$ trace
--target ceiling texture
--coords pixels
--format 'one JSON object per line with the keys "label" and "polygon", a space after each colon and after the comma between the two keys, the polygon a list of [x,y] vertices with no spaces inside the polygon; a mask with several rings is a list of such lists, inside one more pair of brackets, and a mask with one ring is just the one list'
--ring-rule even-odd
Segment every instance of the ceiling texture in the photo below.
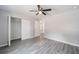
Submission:
{"label": "ceiling texture", "polygon": [[[29,15],[35,17],[36,17],[36,12],[31,12],[28,10],[37,10],[37,6],[35,5],[0,5],[0,10],[8,11],[9,12],[20,13],[25,15]],[[53,10],[45,13],[48,15],[52,14],[53,15],[59,14],[65,12],[71,11],[72,10],[79,9],[79,5],[41,5],[42,8],[45,9],[51,8]],[[43,16],[44,16],[44,15],[43,14]]]}

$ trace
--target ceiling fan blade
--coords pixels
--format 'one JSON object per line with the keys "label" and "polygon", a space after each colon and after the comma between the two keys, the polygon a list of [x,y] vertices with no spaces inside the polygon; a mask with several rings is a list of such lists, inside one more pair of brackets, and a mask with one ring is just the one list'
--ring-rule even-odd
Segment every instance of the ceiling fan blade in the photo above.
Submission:
{"label": "ceiling fan blade", "polygon": [[37,5],[38,9],[39,11],[40,9],[40,5]]}
{"label": "ceiling fan blade", "polygon": [[51,11],[53,9],[44,9],[46,10],[41,10],[44,11]]}
{"label": "ceiling fan blade", "polygon": [[37,10],[28,10],[31,12],[37,12]]}
{"label": "ceiling fan blade", "polygon": [[36,15],[40,14],[38,13],[37,11]]}
{"label": "ceiling fan blade", "polygon": [[46,15],[46,13],[42,12],[42,14]]}

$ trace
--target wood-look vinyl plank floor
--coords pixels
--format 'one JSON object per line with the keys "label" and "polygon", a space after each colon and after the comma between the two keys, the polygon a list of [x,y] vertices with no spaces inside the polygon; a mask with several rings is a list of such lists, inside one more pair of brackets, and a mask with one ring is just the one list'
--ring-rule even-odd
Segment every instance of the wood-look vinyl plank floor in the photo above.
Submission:
{"label": "wood-look vinyl plank floor", "polygon": [[37,38],[23,40],[18,40],[12,41],[12,43],[10,47],[6,46],[4,47],[0,47],[0,54],[79,54],[79,47],[74,46],[63,43],[57,41],[44,38],[40,37],[35,37]]}

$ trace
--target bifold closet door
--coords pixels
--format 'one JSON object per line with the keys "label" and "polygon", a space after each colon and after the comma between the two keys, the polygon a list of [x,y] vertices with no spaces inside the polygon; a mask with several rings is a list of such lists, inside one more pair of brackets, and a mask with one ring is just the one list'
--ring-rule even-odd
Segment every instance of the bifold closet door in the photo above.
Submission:
{"label": "bifold closet door", "polygon": [[22,19],[22,40],[24,40],[30,38],[31,38],[31,24],[30,20],[28,20]]}

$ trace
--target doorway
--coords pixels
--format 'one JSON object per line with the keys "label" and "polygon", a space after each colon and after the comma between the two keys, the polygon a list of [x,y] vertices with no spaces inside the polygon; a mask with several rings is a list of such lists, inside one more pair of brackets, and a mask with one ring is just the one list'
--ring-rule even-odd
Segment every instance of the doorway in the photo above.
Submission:
{"label": "doorway", "polygon": [[22,25],[21,18],[9,16],[9,47],[11,45],[11,41],[15,41],[20,40],[22,39],[21,32],[22,30],[21,29]]}

